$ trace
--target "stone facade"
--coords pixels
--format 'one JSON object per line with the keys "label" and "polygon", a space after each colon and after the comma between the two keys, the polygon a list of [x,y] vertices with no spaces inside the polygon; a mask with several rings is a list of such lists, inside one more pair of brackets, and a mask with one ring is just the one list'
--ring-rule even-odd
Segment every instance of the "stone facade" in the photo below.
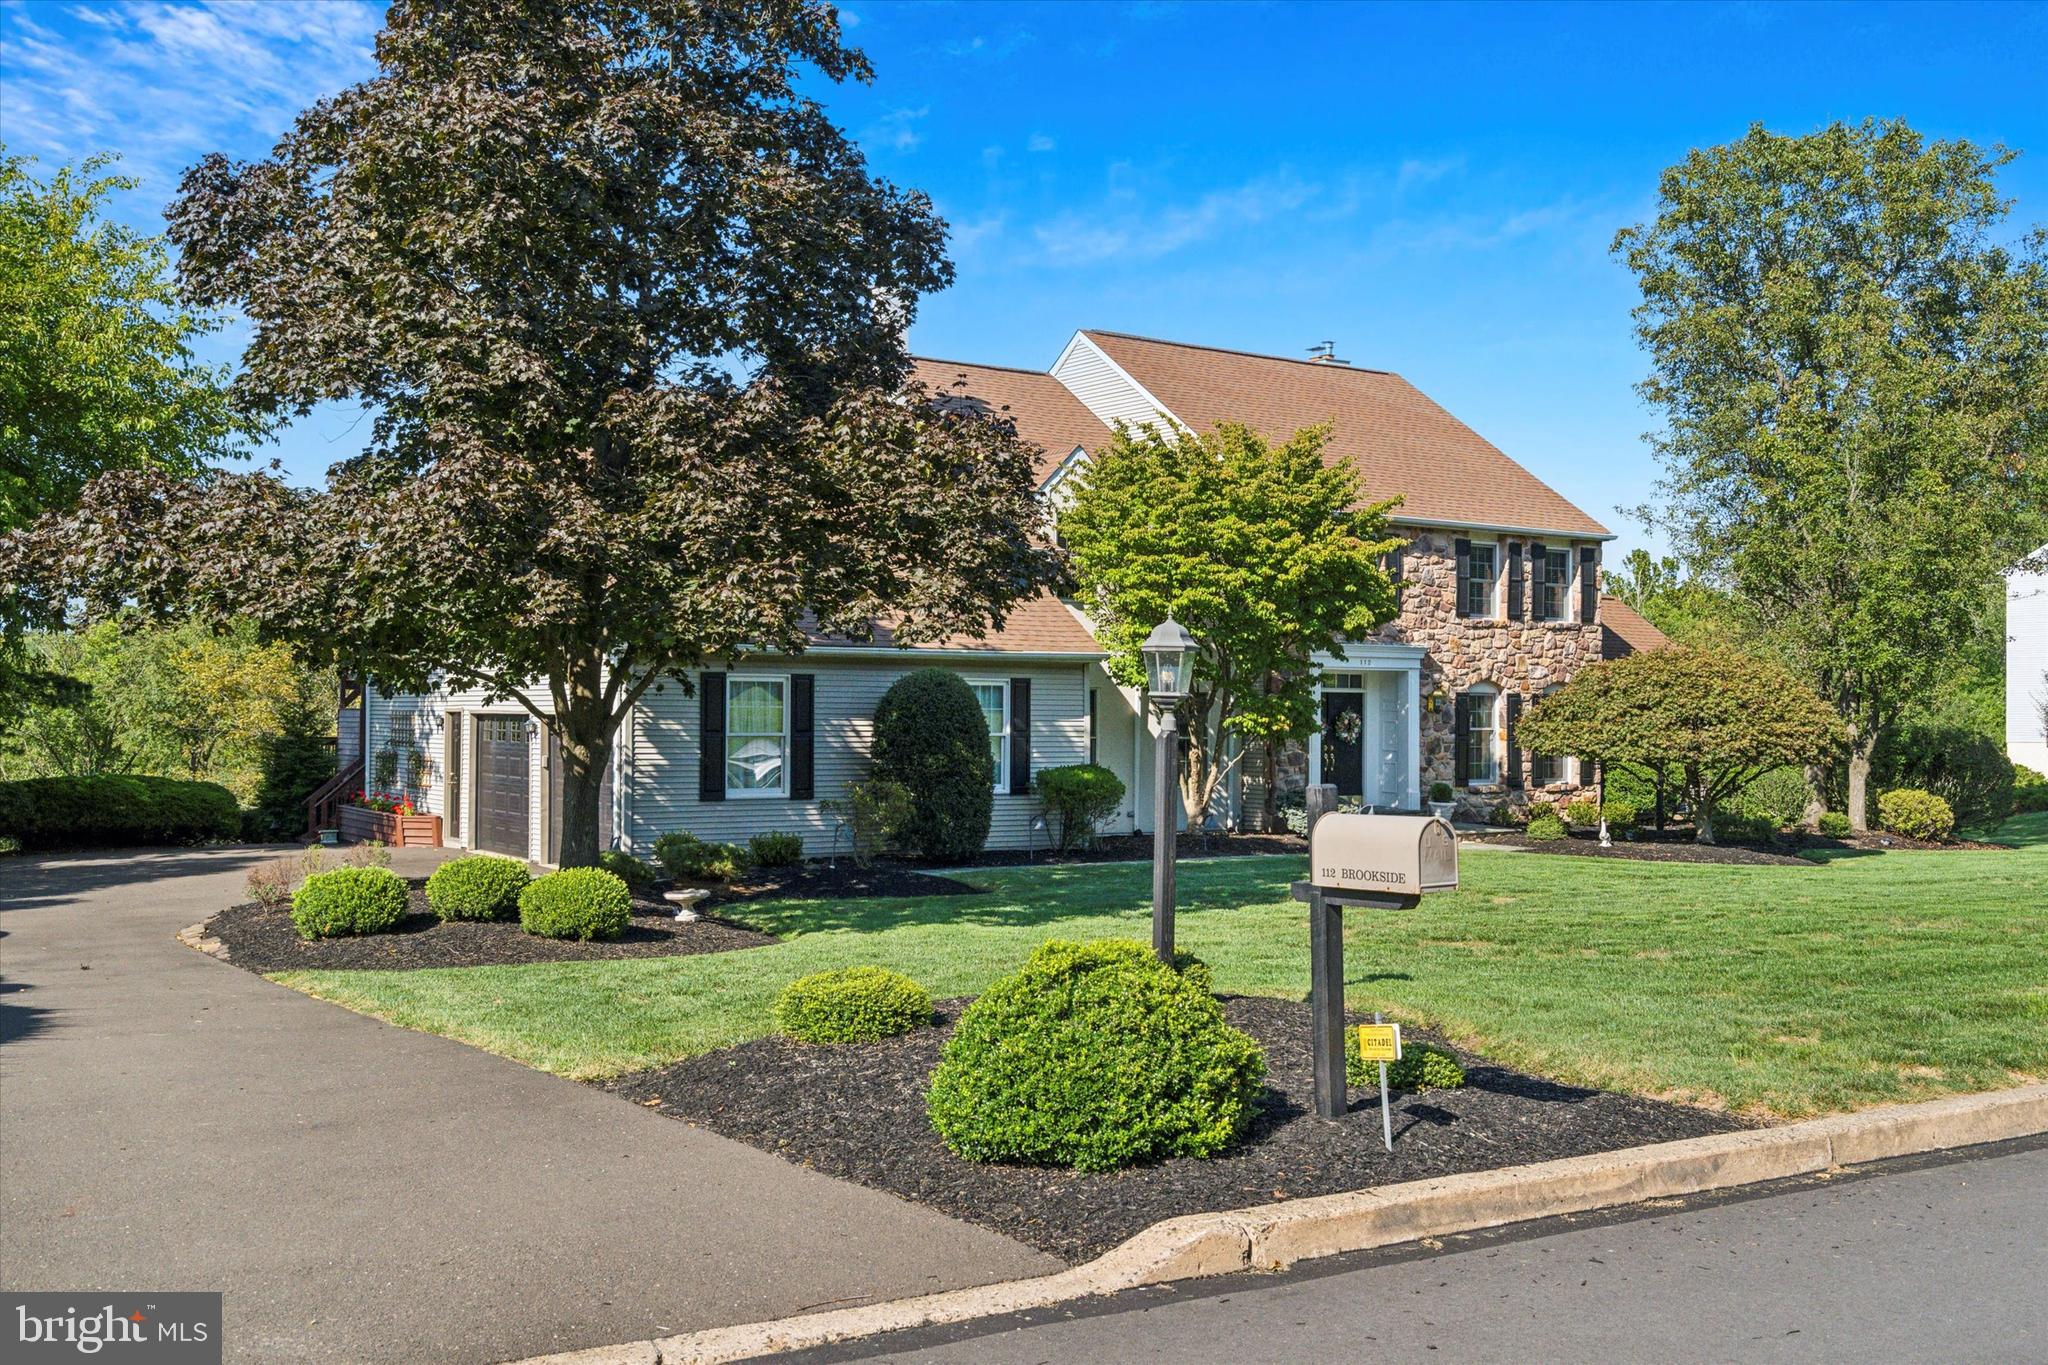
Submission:
{"label": "stone facade", "polygon": [[[1519,694],[1524,712],[1546,689],[1561,684],[1601,656],[1601,626],[1579,620],[1581,546],[1595,546],[1591,570],[1598,573],[1597,543],[1557,537],[1538,538],[1549,548],[1569,549],[1572,576],[1566,598],[1568,620],[1534,620],[1528,550],[1532,537],[1467,533],[1470,541],[1496,545],[1492,617],[1464,617],[1457,612],[1456,532],[1401,527],[1414,533],[1401,565],[1404,582],[1399,615],[1369,639],[1421,647],[1420,785],[1425,796],[1435,782],[1455,783],[1456,696],[1482,684],[1500,695]],[[1566,799],[1579,790],[1576,761],[1563,764],[1565,780],[1540,787],[1531,786],[1530,756],[1524,751],[1504,751],[1505,701],[1495,703],[1495,751],[1504,753],[1503,777],[1511,766],[1521,779],[1456,789],[1459,816],[1484,819],[1502,802],[1518,808],[1533,799]],[[1307,751],[1301,744],[1288,744],[1275,757],[1277,799],[1283,804],[1299,800],[1307,781]],[[1246,770],[1244,809],[1248,829],[1263,826],[1264,766],[1253,754]],[[1506,620],[1509,544],[1518,546],[1524,558],[1522,619]]]}

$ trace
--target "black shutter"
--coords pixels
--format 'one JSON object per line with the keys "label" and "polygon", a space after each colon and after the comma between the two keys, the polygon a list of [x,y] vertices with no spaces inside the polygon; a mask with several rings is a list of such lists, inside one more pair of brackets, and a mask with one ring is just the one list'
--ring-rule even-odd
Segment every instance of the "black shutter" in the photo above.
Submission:
{"label": "black shutter", "polygon": [[706,671],[699,675],[700,707],[700,754],[699,801],[721,801],[725,799],[726,702],[726,673]]}
{"label": "black shutter", "polygon": [[1470,558],[1471,542],[1466,538],[1457,538],[1454,543],[1456,572],[1455,613],[1456,617],[1466,617],[1467,585],[1471,572]]}
{"label": "black shutter", "polygon": [[1547,552],[1543,544],[1534,541],[1528,548],[1531,586],[1529,610],[1529,619],[1534,620],[1548,619],[1546,615],[1546,588],[1548,581],[1548,567]]}
{"label": "black shutter", "polygon": [[1390,552],[1386,559],[1386,571],[1395,585],[1394,592],[1394,602],[1398,612],[1402,602],[1403,590],[1400,585],[1403,577],[1404,559],[1404,550],[1397,548]]}
{"label": "black shutter", "polygon": [[790,679],[789,716],[790,750],[790,799],[808,801],[815,797],[815,674],[793,674]]}
{"label": "black shutter", "polygon": [[1468,695],[1459,694],[1454,701],[1454,784],[1460,786],[1469,786],[1471,766],[1471,714]]}
{"label": "black shutter", "polygon": [[1030,735],[1031,713],[1031,679],[1019,677],[1010,680],[1010,715],[1009,790],[1012,795],[1028,795],[1031,790],[1031,754]]}
{"label": "black shutter", "polygon": [[1580,621],[1589,624],[1595,622],[1597,615],[1598,586],[1597,549],[1591,546],[1582,546],[1579,551],[1580,583]]}
{"label": "black shutter", "polygon": [[1523,754],[1517,747],[1516,739],[1522,700],[1521,693],[1510,692],[1505,695],[1505,741],[1506,785],[1511,789],[1520,789],[1523,785]]}
{"label": "black shutter", "polygon": [[1088,762],[1092,765],[1097,763],[1098,708],[1098,692],[1092,688],[1088,691]]}
{"label": "black shutter", "polygon": [[1522,543],[1510,540],[1506,547],[1508,562],[1508,580],[1506,598],[1506,620],[1519,620],[1524,617],[1525,577],[1525,563]]}

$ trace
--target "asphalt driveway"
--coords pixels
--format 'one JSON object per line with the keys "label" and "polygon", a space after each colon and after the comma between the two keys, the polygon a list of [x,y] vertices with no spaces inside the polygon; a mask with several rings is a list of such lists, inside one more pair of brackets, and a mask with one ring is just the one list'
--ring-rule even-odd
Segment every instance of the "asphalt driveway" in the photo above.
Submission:
{"label": "asphalt driveway", "polygon": [[0,860],[0,1283],[11,1289],[222,1289],[231,1360],[502,1360],[1057,1270],[1059,1264],[1028,1247],[882,1194],[816,1174],[597,1092],[438,1037],[413,1033],[312,1000],[182,946],[175,932],[238,899],[247,869],[276,850],[233,848],[66,855]]}

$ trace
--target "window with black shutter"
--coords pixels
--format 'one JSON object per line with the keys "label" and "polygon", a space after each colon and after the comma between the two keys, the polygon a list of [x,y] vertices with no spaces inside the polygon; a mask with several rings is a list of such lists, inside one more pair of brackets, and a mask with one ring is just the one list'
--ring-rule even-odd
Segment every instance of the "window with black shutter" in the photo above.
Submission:
{"label": "window with black shutter", "polygon": [[1461,694],[1454,701],[1454,783],[1459,786],[1469,785],[1471,778],[1471,712],[1469,695]]}
{"label": "window with black shutter", "polygon": [[1507,620],[1521,620],[1524,614],[1524,600],[1526,592],[1525,563],[1522,543],[1510,540],[1507,544],[1508,569],[1505,614]]}
{"label": "window with black shutter", "polygon": [[815,795],[815,674],[794,674],[790,676],[789,717],[789,797],[793,800],[812,800]]}
{"label": "window with black shutter", "polygon": [[1579,553],[1580,591],[1580,622],[1593,624],[1597,618],[1599,574],[1597,562],[1598,550],[1591,546],[1581,546]]}
{"label": "window with black shutter", "polygon": [[1517,732],[1521,709],[1522,697],[1519,692],[1509,692],[1505,698],[1504,730],[1505,734],[1505,784],[1512,789],[1520,789],[1523,784],[1523,753],[1517,746]]}
{"label": "window with black shutter", "polygon": [[1465,538],[1457,538],[1454,543],[1456,575],[1455,606],[1456,616],[1467,617],[1468,588],[1471,572],[1471,541]]}
{"label": "window with black shutter", "polygon": [[726,673],[721,672],[703,672],[699,677],[700,722],[699,731],[700,762],[699,801],[724,801],[726,792]]}
{"label": "window with black shutter", "polygon": [[1010,735],[1009,790],[1012,795],[1028,795],[1031,790],[1031,678],[1019,677],[1010,680]]}

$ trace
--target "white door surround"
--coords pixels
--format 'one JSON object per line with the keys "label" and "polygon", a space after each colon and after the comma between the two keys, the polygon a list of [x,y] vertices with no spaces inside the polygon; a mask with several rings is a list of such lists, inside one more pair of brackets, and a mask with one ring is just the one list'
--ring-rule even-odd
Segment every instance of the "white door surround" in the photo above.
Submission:
{"label": "white door surround", "polygon": [[[1320,654],[1313,660],[1321,675],[1315,689],[1316,715],[1322,715],[1323,679],[1333,675],[1357,675],[1343,680],[1362,695],[1365,801],[1381,807],[1395,805],[1408,810],[1421,810],[1420,757],[1420,678],[1423,647],[1375,642],[1348,644],[1341,658],[1333,654]],[[1307,743],[1309,785],[1323,783],[1320,733]]]}

